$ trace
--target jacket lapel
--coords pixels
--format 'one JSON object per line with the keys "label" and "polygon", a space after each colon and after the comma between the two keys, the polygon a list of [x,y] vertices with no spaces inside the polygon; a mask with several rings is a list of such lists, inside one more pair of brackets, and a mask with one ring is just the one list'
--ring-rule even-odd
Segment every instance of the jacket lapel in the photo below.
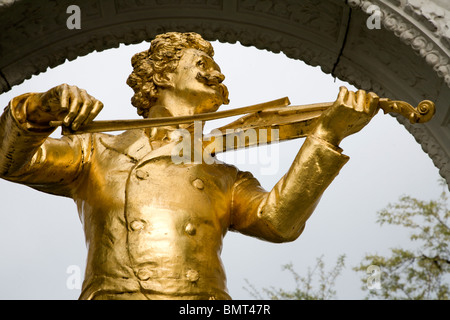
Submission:
{"label": "jacket lapel", "polygon": [[145,130],[136,129],[138,130],[129,130],[121,134],[116,136],[110,135],[105,135],[100,137],[99,141],[108,149],[113,150],[126,156],[133,159],[137,163],[149,153],[153,150],[149,142],[149,140],[144,131]]}

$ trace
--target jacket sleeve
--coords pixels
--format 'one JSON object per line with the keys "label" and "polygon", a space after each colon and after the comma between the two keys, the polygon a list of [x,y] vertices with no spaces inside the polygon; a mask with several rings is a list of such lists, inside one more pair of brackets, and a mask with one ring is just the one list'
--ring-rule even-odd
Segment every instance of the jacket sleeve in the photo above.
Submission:
{"label": "jacket sleeve", "polygon": [[81,136],[76,135],[59,139],[48,138],[55,129],[47,126],[37,126],[27,122],[25,109],[32,93],[13,98],[0,117],[0,177],[10,181],[23,184],[47,193],[70,197],[77,180],[80,176],[86,165],[90,152],[91,139],[89,135]]}
{"label": "jacket sleeve", "polygon": [[303,231],[307,220],[315,209],[323,193],[349,159],[347,156],[341,154],[341,149],[333,147],[326,142],[311,136],[307,138],[286,175],[278,182],[270,192],[265,191],[250,173],[240,172],[233,189],[231,220],[231,229],[252,236],[273,242],[288,242],[297,239]]}

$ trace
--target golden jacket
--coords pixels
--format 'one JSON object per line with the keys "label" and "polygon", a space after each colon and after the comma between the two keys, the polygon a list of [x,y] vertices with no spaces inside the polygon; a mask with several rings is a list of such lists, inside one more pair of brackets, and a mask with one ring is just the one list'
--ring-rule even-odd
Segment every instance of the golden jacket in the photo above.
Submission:
{"label": "golden jacket", "polygon": [[236,167],[220,163],[212,164],[174,164],[170,159],[170,144],[153,150],[144,130],[131,130],[117,136],[102,134],[87,134],[68,136],[58,139],[48,138],[54,129],[49,127],[39,127],[27,122],[24,112],[30,93],[12,100],[0,119],[0,176],[5,179],[26,185],[43,192],[71,198],[75,201],[84,229],[88,253],[85,278],[80,299],[94,299],[102,293],[116,294],[142,292],[149,298],[186,299],[229,299],[226,284],[226,278],[220,257],[223,239],[228,229],[271,242],[294,241],[303,231],[306,221],[314,210],[322,194],[348,160],[341,150],[313,137],[308,137],[286,175],[267,193],[250,173],[239,171]]}

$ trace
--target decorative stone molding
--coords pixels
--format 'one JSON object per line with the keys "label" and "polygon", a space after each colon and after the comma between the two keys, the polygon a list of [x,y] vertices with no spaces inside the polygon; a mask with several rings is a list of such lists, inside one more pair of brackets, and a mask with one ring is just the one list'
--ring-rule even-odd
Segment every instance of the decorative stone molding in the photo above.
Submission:
{"label": "decorative stone molding", "polygon": [[[152,39],[156,34],[170,30],[186,31],[191,30],[199,32],[207,39],[234,43],[239,41],[244,45],[251,46],[276,52],[282,51],[291,58],[300,59],[313,66],[321,66],[324,72],[330,73],[336,60],[336,52],[331,52],[301,39],[296,35],[290,35],[278,30],[261,30],[261,24],[267,24],[267,19],[272,19],[272,12],[279,14],[281,24],[285,24],[282,13],[289,8],[289,23],[294,25],[295,33],[301,35],[306,28],[310,32],[320,30],[321,34],[327,35],[327,41],[338,43],[338,37],[344,37],[339,33],[340,16],[345,8],[343,4],[333,4],[330,9],[323,5],[315,9],[315,0],[302,1],[303,8],[299,6],[298,1],[271,1],[227,0],[227,4],[234,3],[233,11],[247,17],[257,14],[266,15],[260,24],[244,23],[238,20],[226,22],[233,19],[233,12],[225,19],[212,19],[223,14],[224,2],[220,0],[147,1],[139,0],[122,0],[108,1],[112,4],[108,7],[98,1],[84,1],[82,13],[83,31],[88,35],[78,38],[71,35],[65,28],[65,8],[71,2],[66,0],[60,1],[50,0],[38,6],[25,6],[19,15],[26,18],[18,22],[10,21],[17,26],[0,35],[0,55],[6,60],[16,61],[20,59],[14,53],[17,43],[24,44],[33,39],[45,38],[47,30],[55,30],[62,35],[54,48],[46,48],[31,51],[28,58],[20,61],[20,66],[2,66],[0,61],[0,70],[5,76],[0,93],[30,77],[64,62],[67,57],[69,61],[94,51],[101,51],[108,48],[117,47],[122,43],[129,44]],[[128,18],[127,22],[118,27],[113,23],[105,30],[84,31],[99,19],[119,22],[131,14],[138,16],[142,10],[150,10],[156,12],[161,9],[164,14],[155,14],[154,19],[149,18],[145,21],[134,22]],[[207,9],[204,19],[189,19],[180,14],[180,18],[164,19],[165,9],[172,15],[181,4],[188,9]],[[9,19],[6,11],[0,11],[0,18]],[[321,23],[320,16],[324,11],[328,17]],[[27,0],[13,2],[19,6]],[[338,12],[337,17],[332,17],[332,12]],[[45,15],[44,12],[59,13]],[[11,10],[18,9],[11,5]],[[263,13],[262,8],[269,10]],[[252,9],[259,10],[255,13]],[[340,48],[336,45],[336,51]],[[261,3],[266,5],[261,7]]]}
{"label": "decorative stone molding", "polygon": [[253,0],[239,0],[237,12],[247,12],[253,14],[260,14],[266,16],[271,20],[275,18],[295,24],[301,24],[303,28],[326,30],[326,33],[333,39],[339,36],[341,17],[346,8],[338,2],[334,2],[311,0],[298,1],[292,0],[265,0],[261,1]]}
{"label": "decorative stone molding", "polygon": [[5,9],[9,7],[16,2],[20,0],[3,0],[1,1],[0,2],[0,10]]}
{"label": "decorative stone molding", "polygon": [[[450,21],[450,12],[427,0],[408,0],[404,1],[394,0],[348,0],[349,5],[354,9],[361,9],[369,15],[373,13],[370,9],[375,5],[380,8],[383,25],[386,29],[391,31],[404,43],[408,45],[420,55],[437,73],[439,77],[443,78],[450,88],[450,65],[449,61],[450,51],[450,31],[449,27]],[[425,28],[422,31],[416,24],[422,24]],[[432,37],[425,31],[432,31]],[[409,20],[404,14],[410,14]]]}
{"label": "decorative stone molding", "polygon": [[[450,70],[448,46],[448,34],[450,19],[450,12],[429,1],[421,0],[394,1],[376,0],[349,0],[349,5],[355,9],[361,9],[369,15],[373,13],[370,9],[374,4],[380,8],[382,21],[384,27],[395,34],[401,41],[409,46],[430,65],[439,77],[450,87]],[[431,158],[436,167],[440,169],[440,174],[450,185],[450,168],[449,151],[446,146],[441,145],[427,126],[413,126],[405,119],[401,117],[395,118],[411,133],[422,148]],[[395,93],[388,93],[382,89],[383,85],[375,83],[364,74],[353,68],[348,69],[348,64],[346,69],[340,76],[358,87],[378,90],[384,94],[395,97]],[[416,21],[425,26],[427,30],[433,32],[433,39],[428,35],[426,30],[420,29],[410,21]],[[397,10],[411,15],[409,19],[398,13]],[[441,88],[437,86],[435,97]],[[445,48],[439,44],[445,44]],[[409,85],[414,88],[414,84]]]}
{"label": "decorative stone molding", "polygon": [[432,160],[434,164],[439,170],[439,174],[446,180],[448,185],[450,185],[450,160],[444,148],[427,128],[412,125],[404,118],[400,117],[396,117],[399,122],[404,125],[407,130],[413,135],[416,141],[420,144],[422,148],[429,156]]}

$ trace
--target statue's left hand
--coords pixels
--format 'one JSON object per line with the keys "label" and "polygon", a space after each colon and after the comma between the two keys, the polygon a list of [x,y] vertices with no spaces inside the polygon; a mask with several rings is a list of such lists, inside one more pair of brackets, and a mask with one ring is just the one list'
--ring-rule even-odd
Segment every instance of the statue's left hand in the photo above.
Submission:
{"label": "statue's left hand", "polygon": [[27,108],[27,120],[33,123],[45,125],[52,121],[63,121],[65,126],[76,130],[81,126],[90,122],[99,114],[103,107],[103,103],[87,93],[86,91],[75,86],[70,86],[66,84],[62,84],[51,89],[46,92],[34,94],[29,101]]}
{"label": "statue's left hand", "polygon": [[313,135],[336,146],[346,137],[359,131],[366,126],[379,110],[379,97],[374,93],[367,93],[362,90],[355,92],[349,91],[346,87],[341,87],[337,100],[332,107],[323,112],[321,116],[317,120],[317,124],[315,129]]}

